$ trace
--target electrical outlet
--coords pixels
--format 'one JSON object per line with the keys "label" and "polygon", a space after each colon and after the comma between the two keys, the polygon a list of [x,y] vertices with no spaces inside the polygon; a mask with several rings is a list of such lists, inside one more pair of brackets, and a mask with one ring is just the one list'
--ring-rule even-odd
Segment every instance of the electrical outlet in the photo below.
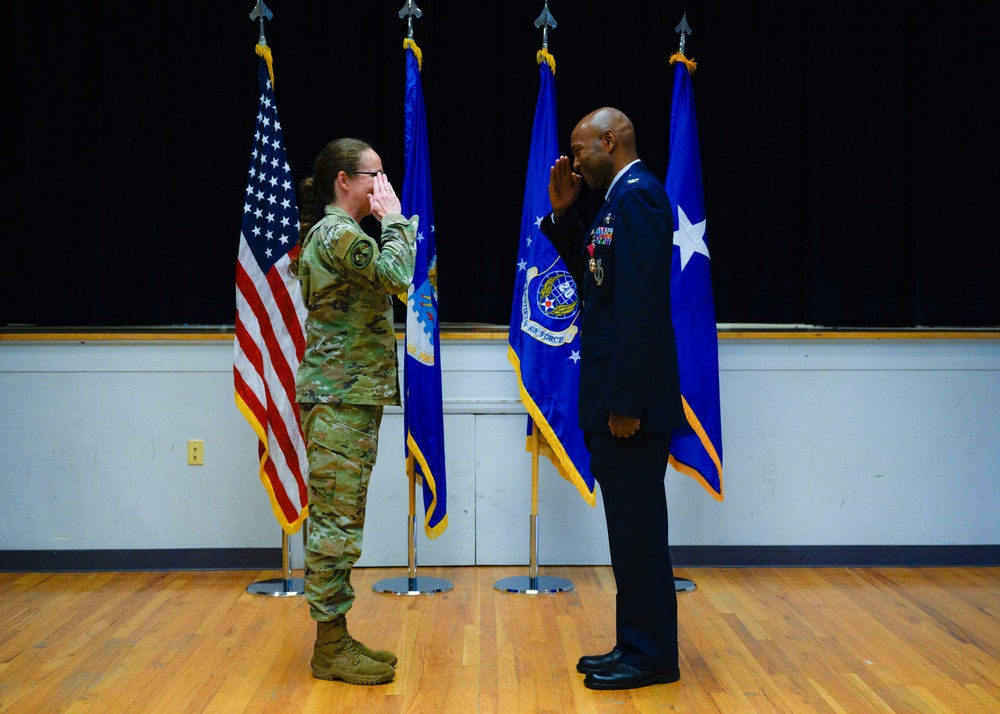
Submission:
{"label": "electrical outlet", "polygon": [[199,439],[188,439],[188,465],[204,465],[204,441]]}

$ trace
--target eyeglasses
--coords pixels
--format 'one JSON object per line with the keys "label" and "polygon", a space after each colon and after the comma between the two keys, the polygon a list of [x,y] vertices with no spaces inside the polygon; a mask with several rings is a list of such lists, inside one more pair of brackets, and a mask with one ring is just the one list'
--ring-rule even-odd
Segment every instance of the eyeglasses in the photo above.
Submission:
{"label": "eyeglasses", "polygon": [[349,172],[353,175],[366,175],[374,177],[384,172],[380,171],[356,171],[352,172]]}

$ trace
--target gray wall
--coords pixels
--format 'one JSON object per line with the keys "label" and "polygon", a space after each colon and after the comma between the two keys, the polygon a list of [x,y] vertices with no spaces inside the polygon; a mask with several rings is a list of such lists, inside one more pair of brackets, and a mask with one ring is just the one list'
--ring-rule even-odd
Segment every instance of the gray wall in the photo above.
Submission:
{"label": "gray wall", "polygon": [[[978,545],[1000,543],[1000,426],[1000,339],[752,339],[730,338],[720,340],[726,500],[719,504],[689,477],[670,472],[665,482],[671,511],[671,543],[677,545]],[[234,406],[231,338],[191,340],[0,340],[0,550],[243,548],[277,547],[282,539],[257,473],[255,436]],[[527,564],[531,463],[524,446],[525,417],[503,339],[456,339],[443,341],[449,528],[437,540],[418,539],[420,565]],[[604,564],[609,562],[601,502],[593,509],[543,459],[540,477],[540,564]],[[402,412],[387,410],[371,491],[362,565],[406,565],[407,500],[402,448]],[[187,466],[187,439],[205,440],[205,465]]]}

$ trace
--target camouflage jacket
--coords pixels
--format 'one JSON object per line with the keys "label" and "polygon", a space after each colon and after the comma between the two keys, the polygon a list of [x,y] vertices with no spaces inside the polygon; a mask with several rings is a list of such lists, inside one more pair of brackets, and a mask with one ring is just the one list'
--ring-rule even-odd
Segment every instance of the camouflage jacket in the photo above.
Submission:
{"label": "camouflage jacket", "polygon": [[305,324],[306,350],[297,375],[297,401],[301,403],[400,404],[397,370],[397,357],[391,294],[405,294],[412,279],[415,259],[415,237],[419,218],[415,216],[408,220],[400,214],[387,214],[382,221],[381,248],[375,239],[365,234],[358,223],[340,208],[327,205],[324,217],[310,230],[303,241],[298,270],[303,298],[309,313]]}

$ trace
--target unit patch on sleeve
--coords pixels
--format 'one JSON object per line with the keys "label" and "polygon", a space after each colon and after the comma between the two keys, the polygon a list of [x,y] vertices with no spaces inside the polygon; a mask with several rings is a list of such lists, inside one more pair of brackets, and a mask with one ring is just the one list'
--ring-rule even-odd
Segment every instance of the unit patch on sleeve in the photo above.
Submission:
{"label": "unit patch on sleeve", "polygon": [[371,262],[374,252],[373,244],[370,240],[360,239],[355,241],[351,249],[351,262],[354,267],[361,269],[365,268]]}

